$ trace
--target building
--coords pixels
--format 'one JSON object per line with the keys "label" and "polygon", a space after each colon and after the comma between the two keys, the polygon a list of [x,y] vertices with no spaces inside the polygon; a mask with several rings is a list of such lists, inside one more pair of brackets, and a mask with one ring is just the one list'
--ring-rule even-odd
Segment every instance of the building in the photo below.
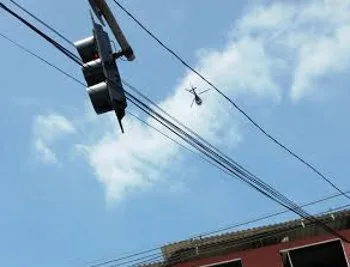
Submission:
{"label": "building", "polygon": [[346,210],[335,213],[319,216],[318,220],[335,230],[340,236],[330,234],[317,224],[305,221],[297,220],[241,231],[229,233],[223,235],[187,240],[167,245],[162,248],[162,253],[165,261],[154,264],[148,265],[148,267],[170,266],[185,267],[199,266],[208,267],[213,266],[217,267],[221,266],[226,267],[342,267],[349,266],[348,258],[350,258],[350,244],[346,241],[350,240],[350,210]]}

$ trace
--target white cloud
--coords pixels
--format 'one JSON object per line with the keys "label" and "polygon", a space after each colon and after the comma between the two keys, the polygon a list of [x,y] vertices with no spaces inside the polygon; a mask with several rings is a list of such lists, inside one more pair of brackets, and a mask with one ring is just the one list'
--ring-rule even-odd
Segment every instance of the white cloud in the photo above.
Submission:
{"label": "white cloud", "polygon": [[278,31],[290,25],[294,18],[297,10],[297,6],[291,4],[280,2],[276,2],[267,6],[262,5],[254,6],[250,9],[248,13],[236,23],[234,33],[242,35],[252,34],[256,34],[260,36],[264,36],[265,34],[269,34],[269,31]]}
{"label": "white cloud", "polygon": [[345,70],[345,66],[349,66],[350,52],[350,25],[340,28],[334,32],[335,36],[331,38],[323,37],[319,37],[306,43],[300,44],[299,57],[299,62],[295,73],[294,82],[291,92],[291,96],[293,100],[299,100],[303,97],[315,92],[316,88],[315,84],[318,78],[323,76],[330,72],[339,72]]}
{"label": "white cloud", "polygon": [[49,148],[47,146],[41,139],[36,139],[35,142],[35,148],[36,150],[39,154],[42,161],[47,164],[52,164],[56,165],[60,163],[59,162],[55,153]]}
{"label": "white cloud", "polygon": [[[242,18],[237,20],[233,32],[225,47],[220,50],[199,49],[196,68],[217,85],[228,95],[240,101],[269,99],[277,103],[284,95],[288,95],[294,102],[317,94],[316,80],[330,72],[342,72],[349,65],[350,30],[349,19],[350,1],[333,0],[331,1],[309,1],[298,4],[293,4],[279,1],[268,5],[252,7]],[[164,179],[175,158],[182,158],[178,147],[171,142],[129,117],[125,121],[126,134],[121,136],[114,126],[101,125],[101,120],[89,120],[90,129],[103,129],[103,139],[97,138],[90,142],[79,145],[97,178],[105,186],[108,201],[119,201],[132,191],[146,189]],[[242,140],[239,124],[234,114],[218,94],[213,91],[204,96],[204,106],[190,108],[191,97],[185,90],[191,82],[203,90],[209,87],[192,74],[186,74],[175,87],[171,96],[159,103],[161,107],[216,145],[231,149]],[[285,76],[291,76],[290,87],[286,86]],[[156,125],[151,119],[147,119],[148,123]],[[115,125],[114,118],[109,125]]]}
{"label": "white cloud", "polygon": [[50,114],[48,115],[39,115],[35,118],[34,127],[34,133],[39,136],[46,141],[50,141],[54,139],[63,134],[70,134],[75,132],[76,130],[72,123],[67,119],[61,115],[55,114]]}
{"label": "white cloud", "polygon": [[[78,146],[85,154],[99,181],[105,185],[108,198],[108,200],[121,200],[124,195],[130,190],[143,188],[149,186],[153,182],[158,179],[158,171],[155,169],[161,170],[167,160],[173,153],[174,146],[167,140],[160,137],[153,132],[138,123],[134,121],[126,121],[124,126],[127,131],[126,135],[120,135],[119,131],[115,131],[114,127],[110,127],[109,131],[105,135],[102,140],[89,146]],[[111,125],[116,123],[114,120]]]}
{"label": "white cloud", "polygon": [[47,115],[40,115],[36,116],[33,123],[34,145],[36,151],[40,159],[43,163],[50,164],[59,164],[57,156],[50,147],[52,146],[57,139],[61,137],[66,135],[75,133],[76,130],[72,123],[64,117],[60,115],[56,114],[51,114]]}
{"label": "white cloud", "polygon": [[[331,73],[344,71],[349,66],[350,44],[350,15],[350,1],[346,0],[326,0],[320,1],[306,1],[299,4],[296,3],[278,2],[263,6],[253,7],[246,16],[237,22],[234,33],[240,38],[248,35],[267,45],[273,42],[271,50],[279,51],[280,55],[289,66],[288,72],[292,74],[293,78],[290,94],[292,101],[298,101],[307,97],[312,97],[318,93],[317,88],[318,79]],[[272,53],[268,56],[273,57],[277,55]]]}
{"label": "white cloud", "polygon": [[290,93],[292,100],[297,101],[307,97],[311,98],[319,93],[319,80],[324,77],[328,77],[335,73],[340,73],[346,71],[349,66],[350,46],[350,19],[349,15],[350,9],[350,1],[340,0],[334,1],[324,1],[322,2],[314,1],[307,4],[300,9],[300,13],[293,29],[289,32],[281,43],[286,45],[296,57],[296,66],[294,70],[294,78]]}

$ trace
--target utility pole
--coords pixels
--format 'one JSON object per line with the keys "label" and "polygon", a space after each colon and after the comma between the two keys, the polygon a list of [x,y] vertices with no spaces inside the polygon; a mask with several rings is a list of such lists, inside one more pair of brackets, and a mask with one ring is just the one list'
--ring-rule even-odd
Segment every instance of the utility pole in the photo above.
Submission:
{"label": "utility pole", "polygon": [[105,0],[89,0],[89,2],[94,12],[102,24],[104,25],[103,18],[104,18],[114,35],[120,46],[122,50],[122,54],[130,61],[133,61],[135,58],[134,52],[129,44],[122,31],[118,24],[116,19]]}

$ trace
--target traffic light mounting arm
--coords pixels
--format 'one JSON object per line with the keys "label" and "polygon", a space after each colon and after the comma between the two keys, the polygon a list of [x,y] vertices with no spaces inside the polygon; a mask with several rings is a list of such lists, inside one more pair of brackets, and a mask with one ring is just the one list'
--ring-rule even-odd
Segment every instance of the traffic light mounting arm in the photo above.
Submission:
{"label": "traffic light mounting arm", "polygon": [[122,31],[116,19],[105,0],[89,0],[89,2],[94,12],[103,25],[104,25],[104,23],[102,17],[105,19],[112,31],[119,44],[122,49],[123,55],[130,61],[134,61],[135,57],[133,50],[129,44]]}

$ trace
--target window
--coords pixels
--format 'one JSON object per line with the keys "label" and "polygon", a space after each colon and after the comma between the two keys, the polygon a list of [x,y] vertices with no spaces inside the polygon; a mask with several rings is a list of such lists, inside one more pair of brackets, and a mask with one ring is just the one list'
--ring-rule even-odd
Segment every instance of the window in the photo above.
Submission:
{"label": "window", "polygon": [[282,253],[282,256],[284,267],[348,267],[347,262],[343,248],[341,243],[338,239],[338,241],[334,241],[316,245],[295,249],[290,250]]}

